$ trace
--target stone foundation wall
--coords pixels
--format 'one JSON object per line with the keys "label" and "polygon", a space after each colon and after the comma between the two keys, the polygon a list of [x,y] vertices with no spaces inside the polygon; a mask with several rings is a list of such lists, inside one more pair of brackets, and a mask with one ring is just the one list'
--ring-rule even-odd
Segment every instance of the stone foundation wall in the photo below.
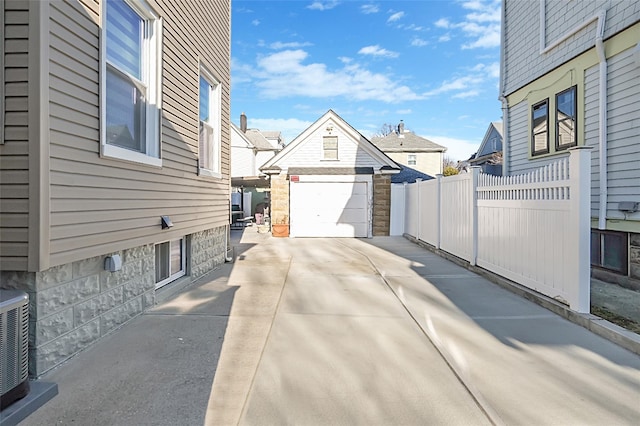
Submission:
{"label": "stone foundation wall", "polygon": [[[0,275],[2,288],[13,288],[25,291],[29,294],[30,303],[29,348],[29,375],[35,378],[61,363],[154,304],[155,270],[154,245],[146,245],[114,253],[94,257],[55,267],[36,273],[3,271]],[[118,253],[122,259],[122,270],[113,273],[104,270],[104,257]]]}
{"label": "stone foundation wall", "polygon": [[391,179],[390,175],[374,175],[373,180],[373,236],[389,236],[390,230],[390,218],[391,196]]}
{"label": "stone foundation wall", "polygon": [[226,255],[225,250],[225,243],[227,226],[214,228],[197,233],[191,235],[187,250],[190,255],[187,259],[189,266],[187,272],[194,281],[224,263]]}
{"label": "stone foundation wall", "polygon": [[[40,376],[151,307],[155,304],[155,249],[153,243],[117,252],[90,258],[55,267],[39,272],[22,272],[0,271],[0,289],[17,289],[27,292],[30,300],[29,349],[29,373],[32,378]],[[190,235],[187,251],[188,273],[193,281],[211,271],[224,262],[225,252],[226,225]],[[119,253],[122,259],[122,270],[115,272],[104,271],[105,257]]]}

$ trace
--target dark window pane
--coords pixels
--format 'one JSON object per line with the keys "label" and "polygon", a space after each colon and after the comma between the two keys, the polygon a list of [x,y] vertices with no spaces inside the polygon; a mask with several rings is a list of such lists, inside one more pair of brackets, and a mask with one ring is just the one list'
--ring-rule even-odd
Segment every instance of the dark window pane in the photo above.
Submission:
{"label": "dark window pane", "polygon": [[165,242],[167,243],[162,243],[155,246],[155,252],[156,274],[156,283],[162,281],[170,276],[169,264],[168,260],[170,247],[169,242]]}
{"label": "dark window pane", "polygon": [[146,152],[145,134],[145,95],[132,81],[120,73],[107,66],[106,87],[106,121],[107,143],[142,153]]}
{"label": "dark window pane", "polygon": [[597,232],[591,231],[591,264],[594,265],[600,266],[601,261],[600,244],[601,234]]}
{"label": "dark window pane", "polygon": [[604,234],[603,255],[603,267],[626,273],[627,261],[626,263],[627,254],[626,239],[624,234],[611,234],[607,233]]}
{"label": "dark window pane", "polygon": [[565,148],[576,144],[577,141],[575,132],[576,122],[576,94],[575,87],[557,95],[556,99],[557,109],[557,146],[560,148]]}
{"label": "dark window pane", "polygon": [[548,152],[548,101],[543,102],[533,106],[532,111],[532,117],[533,127],[532,131],[533,135],[533,153],[539,153]]}

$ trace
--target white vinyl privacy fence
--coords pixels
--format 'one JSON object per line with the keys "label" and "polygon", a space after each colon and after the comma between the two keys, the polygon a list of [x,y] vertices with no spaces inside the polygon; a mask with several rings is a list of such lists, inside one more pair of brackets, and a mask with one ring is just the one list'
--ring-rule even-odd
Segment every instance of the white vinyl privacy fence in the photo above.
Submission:
{"label": "white vinyl privacy fence", "polygon": [[[394,185],[393,194],[404,199],[404,233],[465,260],[548,296],[564,302],[577,312],[589,312],[590,294],[590,150],[580,147],[570,150],[570,156],[526,175],[502,177],[481,174],[479,168],[473,168],[471,173],[402,185]],[[396,208],[392,215],[392,222],[399,222],[400,211]]]}

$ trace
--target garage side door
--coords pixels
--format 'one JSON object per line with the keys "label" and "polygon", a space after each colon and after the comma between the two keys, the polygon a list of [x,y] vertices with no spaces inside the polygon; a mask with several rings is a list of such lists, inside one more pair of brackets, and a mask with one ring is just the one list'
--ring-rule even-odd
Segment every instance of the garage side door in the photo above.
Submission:
{"label": "garage side door", "polygon": [[368,237],[369,231],[368,196],[368,186],[366,182],[291,182],[290,191],[290,234],[294,237]]}

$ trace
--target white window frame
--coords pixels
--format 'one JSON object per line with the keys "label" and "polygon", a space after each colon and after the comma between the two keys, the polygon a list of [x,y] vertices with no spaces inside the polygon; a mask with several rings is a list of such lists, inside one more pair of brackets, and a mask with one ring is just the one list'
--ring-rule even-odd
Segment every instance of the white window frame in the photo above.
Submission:
{"label": "white window frame", "polygon": [[[161,244],[168,243],[170,244],[172,241],[179,240],[181,241],[181,270],[171,274],[163,280],[156,282],[155,287],[156,290],[176,280],[177,279],[186,275],[186,260],[187,256],[186,251],[186,236],[172,240],[165,241],[156,244],[156,247]],[[172,250],[169,250],[169,257],[168,261],[170,266],[171,260],[170,255]],[[158,265],[155,266],[154,274],[157,269]]]}
{"label": "white window frame", "polygon": [[409,166],[413,165],[413,166],[417,165],[417,155],[415,154],[407,154],[407,165]]}
{"label": "white window frame", "polygon": [[[323,161],[339,161],[339,143],[338,136],[323,136],[322,143],[322,157]],[[334,150],[332,147],[331,149],[326,149],[325,142],[329,139],[335,139],[336,146]],[[327,157],[328,152],[335,153],[335,159],[333,156]]]}
{"label": "white window frame", "polygon": [[[100,156],[138,163],[156,167],[162,167],[161,143],[162,77],[162,19],[145,0],[124,0],[145,22],[145,36],[143,42],[143,65],[142,74],[147,93],[145,137],[146,141],[146,152],[142,153],[107,143],[106,114],[107,41],[106,28],[107,21],[106,17],[107,1],[102,1],[101,10],[100,55],[100,120],[101,124],[100,135]],[[121,72],[115,65],[109,65]]]}
{"label": "white window frame", "polygon": [[[200,78],[202,78],[210,85],[209,100],[209,116],[206,122],[200,122],[200,110],[198,113],[198,148],[199,152],[198,171],[198,175],[218,178],[222,178],[221,167],[222,148],[221,137],[221,127],[222,129],[221,116],[222,101],[221,92],[221,82],[216,78],[202,64],[200,67],[200,74],[198,80],[198,106],[200,106]],[[202,158],[206,158],[200,151],[200,132],[203,125],[208,127],[212,134],[212,138],[210,150],[210,158],[212,158],[212,164],[208,165],[201,162]]]}

